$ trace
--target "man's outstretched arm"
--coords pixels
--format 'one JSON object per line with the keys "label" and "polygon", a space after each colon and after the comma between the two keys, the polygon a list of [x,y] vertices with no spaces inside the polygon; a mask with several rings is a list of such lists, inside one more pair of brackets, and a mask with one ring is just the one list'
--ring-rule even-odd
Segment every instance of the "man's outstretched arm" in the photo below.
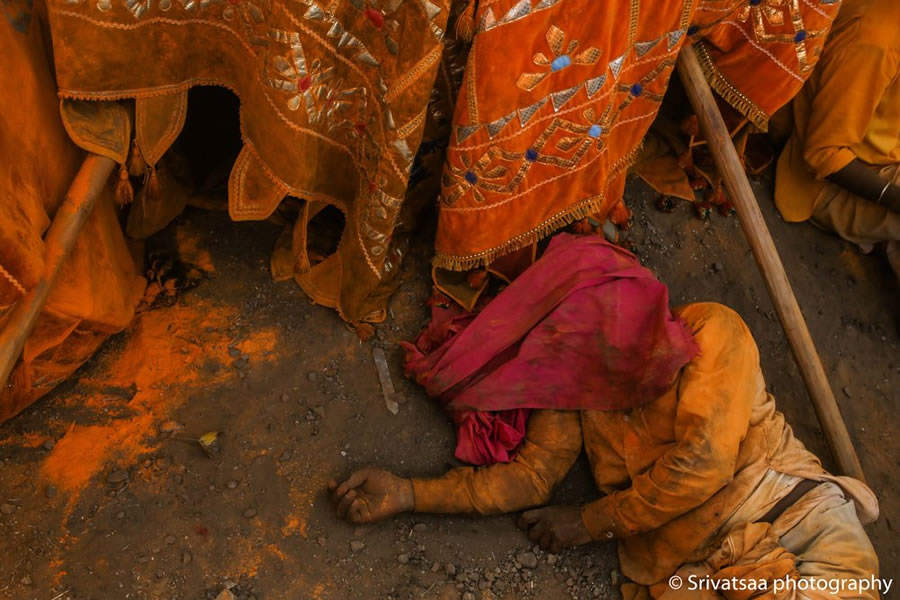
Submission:
{"label": "man's outstretched arm", "polygon": [[515,511],[547,503],[554,487],[562,480],[577,458],[582,446],[580,414],[576,411],[538,410],[529,419],[526,439],[515,460],[506,464],[497,464],[482,468],[464,467],[454,469],[435,479],[402,479],[379,469],[368,469],[355,473],[339,486],[333,482],[331,487],[339,516],[356,523],[373,522],[406,511],[441,513],[463,513],[494,514]]}

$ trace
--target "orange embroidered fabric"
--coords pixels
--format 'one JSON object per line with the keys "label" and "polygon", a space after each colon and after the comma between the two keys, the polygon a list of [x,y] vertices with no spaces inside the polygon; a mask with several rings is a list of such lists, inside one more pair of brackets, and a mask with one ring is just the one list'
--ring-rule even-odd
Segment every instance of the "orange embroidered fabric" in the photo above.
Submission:
{"label": "orange embroidered fabric", "polygon": [[624,176],[656,114],[683,43],[695,42],[705,71],[714,89],[759,127],[800,89],[816,60],[840,2],[836,0],[726,0],[672,1],[610,0],[480,0],[475,18],[476,30],[459,96],[442,184],[436,265],[444,269],[464,270],[484,265],[507,253],[529,245],[563,225],[593,213],[608,214],[622,199]]}
{"label": "orange embroidered fabric", "polygon": [[[64,98],[103,100],[126,98],[144,100],[184,92],[194,85],[221,85],[240,96],[243,149],[232,170],[229,186],[229,212],[235,220],[266,219],[287,194],[310,202],[299,225],[292,268],[299,283],[318,301],[336,307],[350,322],[383,320],[386,295],[383,290],[396,274],[399,258],[391,238],[399,220],[413,160],[421,139],[428,101],[442,57],[444,32],[451,0],[48,0],[60,94]],[[305,227],[317,210],[327,204],[341,208],[347,221],[337,253],[313,267],[306,254]]]}
{"label": "orange embroidered fabric", "polygon": [[[0,53],[5,59],[0,75],[0,126],[0,156],[4,156],[4,166],[0,171],[0,272],[0,327],[4,327],[14,306],[36,285],[44,273],[44,234],[61,202],[84,155],[69,139],[61,124],[48,52],[49,40],[46,34],[46,21],[40,18],[41,5],[22,2],[6,5],[8,19],[0,19]],[[23,354],[0,393],[0,422],[10,418],[65,379],[87,360],[107,336],[129,325],[145,285],[132,261],[114,211],[110,187],[100,199],[82,231],[33,332],[27,340]]]}

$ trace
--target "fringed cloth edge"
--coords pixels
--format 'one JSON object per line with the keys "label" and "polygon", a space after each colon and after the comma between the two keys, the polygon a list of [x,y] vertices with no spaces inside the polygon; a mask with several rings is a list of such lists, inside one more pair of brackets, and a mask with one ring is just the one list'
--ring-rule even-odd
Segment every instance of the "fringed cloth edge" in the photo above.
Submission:
{"label": "fringed cloth edge", "polygon": [[[554,215],[532,229],[516,236],[500,245],[478,253],[466,256],[458,256],[448,255],[437,251],[432,261],[434,267],[454,271],[465,271],[489,265],[499,258],[533,244],[562,228],[602,210],[607,198],[605,192],[585,199]],[[631,167],[643,148],[643,141],[618,161],[607,178],[608,181]]]}
{"label": "fringed cloth edge", "polygon": [[708,49],[703,41],[696,41],[694,45],[701,68],[711,88],[734,108],[747,118],[762,132],[767,132],[770,116],[740,91],[725,77],[721,73],[710,58]]}

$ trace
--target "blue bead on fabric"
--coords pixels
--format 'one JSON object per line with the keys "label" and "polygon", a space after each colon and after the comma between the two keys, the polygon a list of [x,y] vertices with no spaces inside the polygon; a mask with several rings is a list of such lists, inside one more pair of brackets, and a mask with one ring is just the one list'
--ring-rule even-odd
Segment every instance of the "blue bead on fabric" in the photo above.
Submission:
{"label": "blue bead on fabric", "polygon": [[567,67],[571,65],[571,58],[567,55],[561,55],[553,60],[551,63],[551,71],[555,72]]}

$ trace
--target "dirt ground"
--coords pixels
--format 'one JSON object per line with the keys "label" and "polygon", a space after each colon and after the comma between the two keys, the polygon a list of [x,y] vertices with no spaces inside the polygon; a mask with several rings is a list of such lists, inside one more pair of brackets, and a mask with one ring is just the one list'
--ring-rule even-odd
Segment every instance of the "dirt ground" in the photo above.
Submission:
{"label": "dirt ground", "polygon": [[[15,419],[0,426],[0,598],[21,600],[213,599],[226,587],[239,599],[436,598],[618,598],[615,548],[604,543],[552,556],[534,550],[508,516],[484,519],[409,515],[375,526],[355,528],[335,519],[324,492],[327,480],[372,463],[406,474],[436,475],[453,463],[454,431],[435,403],[402,377],[400,341],[412,339],[427,320],[425,301],[430,293],[428,240],[421,240],[406,262],[406,280],[391,301],[391,317],[370,342],[361,343],[332,310],[312,305],[293,282],[272,282],[267,262],[280,228],[267,223],[231,223],[224,213],[190,209],[154,241],[160,250],[177,248],[204,273],[173,302],[144,313],[132,329],[111,339],[75,377]],[[767,181],[756,184],[759,198],[830,377],[866,473],[881,502],[881,518],[868,530],[881,559],[883,578],[900,574],[898,451],[895,414],[900,396],[896,284],[885,263],[807,225],[789,227],[775,216]],[[833,463],[757,269],[735,217],[694,218],[686,203],[669,215],[655,210],[653,195],[639,182],[630,182],[628,196],[637,218],[628,235],[642,260],[670,286],[673,303],[712,299],[732,306],[744,317],[758,341],[768,384],[799,437],[831,467]],[[376,345],[385,349],[403,404],[395,417],[385,409],[371,353]],[[556,502],[580,502],[595,496],[583,459],[557,492]],[[223,432],[217,451],[208,456],[194,440],[208,431]]]}

